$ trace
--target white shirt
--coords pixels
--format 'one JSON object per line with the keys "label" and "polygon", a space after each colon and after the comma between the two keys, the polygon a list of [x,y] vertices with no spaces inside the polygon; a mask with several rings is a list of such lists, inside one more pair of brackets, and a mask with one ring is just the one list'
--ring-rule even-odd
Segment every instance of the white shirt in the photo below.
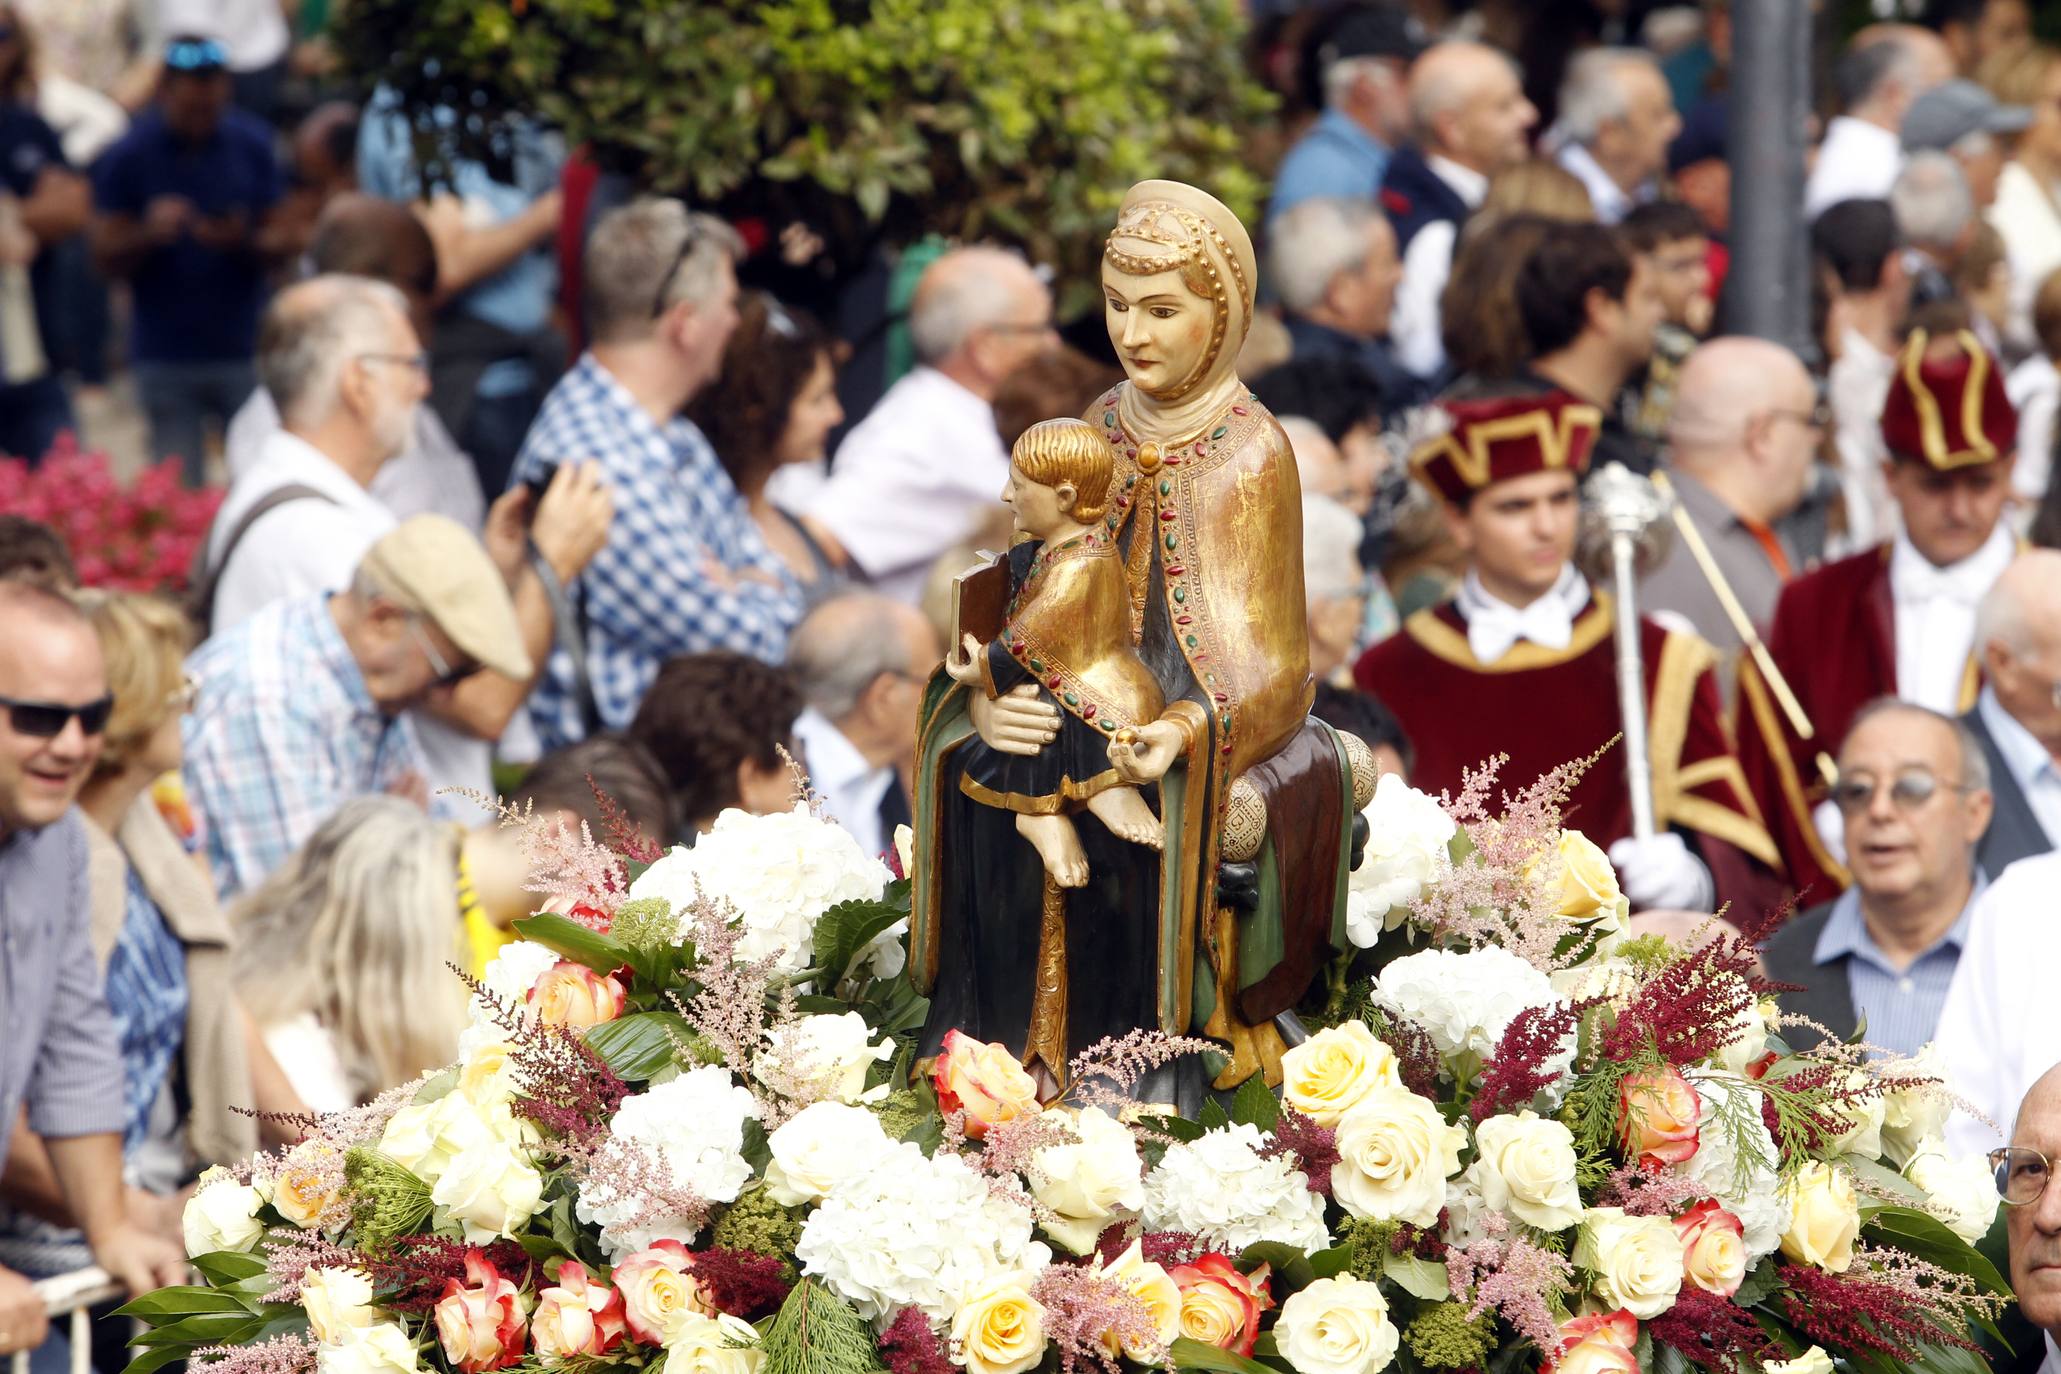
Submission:
{"label": "white shirt", "polygon": [[827,481],[811,500],[806,513],[824,525],[879,592],[914,605],[919,601],[933,561],[960,542],[986,511],[999,503],[1010,465],[989,403],[935,369],[921,365],[897,382],[840,444]]}
{"label": "white shirt", "polygon": [[813,707],[804,708],[793,728],[804,755],[811,787],[823,796],[827,816],[841,825],[857,840],[862,851],[871,856],[883,855],[891,847],[893,837],[884,835],[879,808],[893,781],[892,765],[871,766],[836,725]]}
{"label": "white shirt", "polygon": [[1897,133],[1861,119],[1841,114],[1830,121],[1805,190],[1805,216],[1812,219],[1830,206],[1845,200],[1886,198],[1905,161]]}
{"label": "white shirt", "polygon": [[1559,165],[1582,182],[1587,191],[1599,222],[1608,225],[1618,224],[1638,204],[1652,200],[1658,188],[1649,180],[1628,194],[1601,166],[1585,146],[1570,142],[1556,155]]}
{"label": "white shirt", "polygon": [[358,1105],[331,1032],[309,1011],[263,1029],[263,1042],[289,1080],[290,1086],[309,1110],[316,1113],[345,1111]]}
{"label": "white shirt", "polygon": [[[212,567],[236,522],[266,494],[289,484],[305,485],[327,494],[335,504],[308,498],[282,504],[258,518],[235,548],[217,586],[212,626],[216,633],[231,629],[274,600],[347,588],[365,551],[399,523],[394,513],[315,447],[282,429],[273,429],[245,474],[233,480],[210,536],[209,563]],[[418,710],[413,717],[432,789],[465,788],[492,795],[491,745]],[[467,802],[449,797],[436,799],[440,813],[475,817]]]}
{"label": "white shirt", "polygon": [[1895,358],[1877,349],[1867,338],[1849,327],[1842,337],[1840,355],[1828,373],[1828,398],[1834,419],[1834,442],[1849,525],[1841,553],[1859,552],[1885,541],[1900,528],[1900,517],[1889,495],[1883,468],[1888,456],[1881,434],[1880,419],[1895,372]]}
{"label": "white shirt", "polygon": [[[1391,335],[1397,358],[1409,371],[1427,378],[1444,366],[1445,358],[1441,319],[1441,299],[1452,268],[1459,226],[1450,221],[1435,221],[1421,228],[1406,248],[1391,321]],[[1478,207],[1487,194],[1488,177],[1436,154],[1427,156],[1427,166],[1472,208]]]}
{"label": "white shirt", "polygon": [[1514,607],[1487,592],[1473,569],[1466,574],[1456,599],[1456,608],[1467,622],[1469,646],[1477,660],[1490,665],[1504,656],[1523,639],[1553,650],[1565,650],[1572,641],[1573,621],[1589,601],[1589,586],[1571,563],[1564,566],[1553,588],[1523,608]]}
{"label": "white shirt", "polygon": [[2000,522],[1987,541],[1972,555],[1943,569],[1930,563],[1901,532],[1895,538],[1889,567],[1894,606],[1897,696],[1948,715],[1959,715],[1962,689],[1974,638],[1976,613],[1985,595],[2017,554],[2016,541],[2010,529]]}
{"label": "white shirt", "polygon": [[290,44],[290,35],[279,0],[158,0],[158,27],[162,39],[188,34],[214,38],[224,46],[230,71],[245,74],[267,67],[284,57]]}
{"label": "white shirt", "polygon": [[2009,1141],[2020,1101],[2032,1084],[2061,1058],[2061,1017],[2053,1014],[2055,988],[2061,984],[2061,920],[2057,920],[2053,896],[2061,887],[2061,852],[2031,857],[2007,867],[1975,904],[1969,935],[1942,1011],[1935,1042],[1944,1062],[1946,1084],[1997,1126],[2002,1138],[1981,1120],[1957,1110],[1949,1118],[1945,1136],[1952,1157],[1983,1153]]}
{"label": "white shirt", "polygon": [[2019,420],[2016,460],[2013,471],[2013,489],[2031,508],[2035,508],[2048,487],[2057,410],[2061,408],[2061,371],[2046,356],[2036,355],[2025,360],[2006,376],[2006,394],[2016,408]]}
{"label": "white shirt", "polygon": [[[418,406],[409,446],[379,469],[370,487],[371,496],[399,521],[423,513],[443,514],[476,533],[483,527],[486,503],[476,470],[469,456],[461,449],[430,406]],[[233,416],[225,432],[225,458],[232,485],[261,458],[270,437],[281,429],[277,407],[267,390],[259,387]]]}
{"label": "white shirt", "polygon": [[2012,778],[2018,786],[2050,843],[2061,848],[2061,769],[2043,744],[2002,706],[1992,687],[1985,686],[1979,696],[1977,710]]}
{"label": "white shirt", "polygon": [[2032,299],[2046,276],[2061,265],[2061,201],[2054,188],[2044,187],[2021,163],[2009,162],[1999,174],[1996,197],[1985,216],[2003,240],[2012,281],[2008,319],[2010,335],[2017,346],[2031,348],[2037,344],[2030,323]]}

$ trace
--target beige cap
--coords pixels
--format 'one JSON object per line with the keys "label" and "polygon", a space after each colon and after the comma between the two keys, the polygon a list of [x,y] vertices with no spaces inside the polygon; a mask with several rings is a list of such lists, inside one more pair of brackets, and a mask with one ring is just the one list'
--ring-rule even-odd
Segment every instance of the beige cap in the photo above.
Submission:
{"label": "beige cap", "polygon": [[391,599],[430,619],[462,652],[486,668],[522,682],[533,672],[505,581],[477,537],[449,517],[423,513],[406,520],[375,543],[360,564],[391,594]]}

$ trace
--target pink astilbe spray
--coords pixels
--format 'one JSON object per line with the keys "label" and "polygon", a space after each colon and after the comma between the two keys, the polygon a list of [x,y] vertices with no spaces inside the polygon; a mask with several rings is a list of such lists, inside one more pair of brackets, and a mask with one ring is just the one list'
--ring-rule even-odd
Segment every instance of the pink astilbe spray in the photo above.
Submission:
{"label": "pink astilbe spray", "polygon": [[289,1227],[277,1227],[268,1233],[264,1256],[270,1287],[266,1300],[279,1303],[293,1303],[299,1300],[301,1284],[309,1271],[320,1268],[360,1269],[369,1272],[375,1261],[365,1252],[327,1240],[319,1232],[305,1232]]}
{"label": "pink astilbe spray", "polygon": [[609,919],[626,899],[629,884],[622,859],[605,844],[596,841],[584,819],[575,831],[555,814],[539,815],[529,801],[519,808],[474,790],[461,788],[448,790],[497,815],[502,827],[518,830],[520,854],[528,869],[525,889],[543,899],[541,904],[564,906],[582,923],[605,930]]}
{"label": "pink astilbe spray", "polygon": [[1075,1374],[1085,1364],[1092,1364],[1111,1374],[1120,1374],[1119,1347],[1150,1355],[1158,1346],[1157,1322],[1141,1299],[1117,1282],[1097,1274],[1084,1266],[1060,1263],[1047,1266],[1032,1283],[1031,1296],[1046,1309],[1045,1334],[1058,1355],[1063,1374]]}
{"label": "pink astilbe spray", "polygon": [[[418,1078],[385,1091],[367,1104],[324,1113],[273,1113],[232,1106],[234,1112],[297,1134],[303,1140],[322,1141],[341,1153],[358,1146],[376,1145],[393,1116],[412,1102],[427,1078]],[[255,1156],[225,1167],[239,1183],[250,1183],[257,1165],[267,1156]]]}
{"label": "pink astilbe spray", "polygon": [[1099,1106],[1119,1116],[1136,1105],[1129,1094],[1148,1073],[1188,1055],[1206,1053],[1218,1048],[1213,1041],[1198,1037],[1175,1037],[1157,1031],[1139,1029],[1120,1037],[1106,1037],[1075,1056],[1068,1068],[1075,1098],[1082,1106]]}
{"label": "pink astilbe spray", "polygon": [[1673,1216],[1711,1195],[1704,1186],[1686,1175],[1670,1169],[1652,1168],[1635,1163],[1619,1166],[1610,1173],[1598,1191],[1594,1206],[1616,1206],[1635,1216]]}
{"label": "pink astilbe spray", "polygon": [[678,1180],[660,1150],[648,1142],[609,1135],[568,1148],[566,1159],[570,1174],[596,1196],[613,1207],[628,1204],[630,1210],[603,1228],[603,1236],[610,1239],[643,1231],[684,1228],[695,1233],[708,1223],[715,1205]]}
{"label": "pink astilbe spray", "polygon": [[1519,1334],[1543,1352],[1557,1352],[1562,1337],[1549,1299],[1569,1287],[1575,1275],[1569,1260],[1519,1237],[1492,1234],[1465,1247],[1447,1247],[1446,1254],[1449,1282],[1456,1297],[1472,1293],[1470,1319],[1493,1310]]}
{"label": "pink astilbe spray", "polygon": [[698,990],[689,998],[667,994],[674,1007],[754,1097],[762,1125],[769,1134],[827,1091],[829,1082],[794,1071],[802,1058],[793,988],[777,973],[777,955],[745,960],[738,955],[744,933],[731,903],[698,897],[684,914],[683,938],[695,948],[695,963],[691,973]]}
{"label": "pink astilbe spray", "polygon": [[317,1363],[317,1347],[303,1334],[284,1334],[247,1345],[204,1347],[194,1352],[190,1368],[214,1374],[313,1374]]}

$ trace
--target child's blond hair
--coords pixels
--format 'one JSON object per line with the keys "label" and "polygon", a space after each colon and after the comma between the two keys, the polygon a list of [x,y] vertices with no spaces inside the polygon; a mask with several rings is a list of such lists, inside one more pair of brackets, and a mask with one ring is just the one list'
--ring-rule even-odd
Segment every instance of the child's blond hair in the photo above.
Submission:
{"label": "child's blond hair", "polygon": [[1106,511],[1113,472],[1113,457],[1107,442],[1096,429],[1080,419],[1065,418],[1040,421],[1023,432],[1013,447],[1010,461],[1026,479],[1043,486],[1056,486],[1063,482],[1072,484],[1077,494],[1070,515],[1076,521],[1089,524],[1101,518]]}

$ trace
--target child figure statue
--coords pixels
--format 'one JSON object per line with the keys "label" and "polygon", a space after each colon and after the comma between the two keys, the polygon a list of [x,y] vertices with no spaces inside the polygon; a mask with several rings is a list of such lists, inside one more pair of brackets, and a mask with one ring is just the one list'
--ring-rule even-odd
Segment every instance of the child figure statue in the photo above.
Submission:
{"label": "child figure statue", "polygon": [[1155,848],[1164,844],[1163,826],[1137,787],[1124,782],[1109,763],[1112,738],[1159,717],[1163,693],[1131,642],[1124,572],[1103,524],[1114,465],[1109,446],[1091,426],[1077,419],[1054,419],[1032,426],[1015,443],[1004,500],[1014,512],[1016,529],[1031,537],[1008,554],[1011,595],[1002,634],[986,646],[969,633],[944,664],[951,677],[993,699],[1028,681],[1061,710],[1057,739],[1031,755],[1009,754],[974,739],[967,743],[960,788],[974,801],[1015,813],[1017,831],[1035,847],[1050,880],[1060,888],[1080,888],[1088,878],[1087,859],[1070,815],[1085,807],[1119,838]]}

